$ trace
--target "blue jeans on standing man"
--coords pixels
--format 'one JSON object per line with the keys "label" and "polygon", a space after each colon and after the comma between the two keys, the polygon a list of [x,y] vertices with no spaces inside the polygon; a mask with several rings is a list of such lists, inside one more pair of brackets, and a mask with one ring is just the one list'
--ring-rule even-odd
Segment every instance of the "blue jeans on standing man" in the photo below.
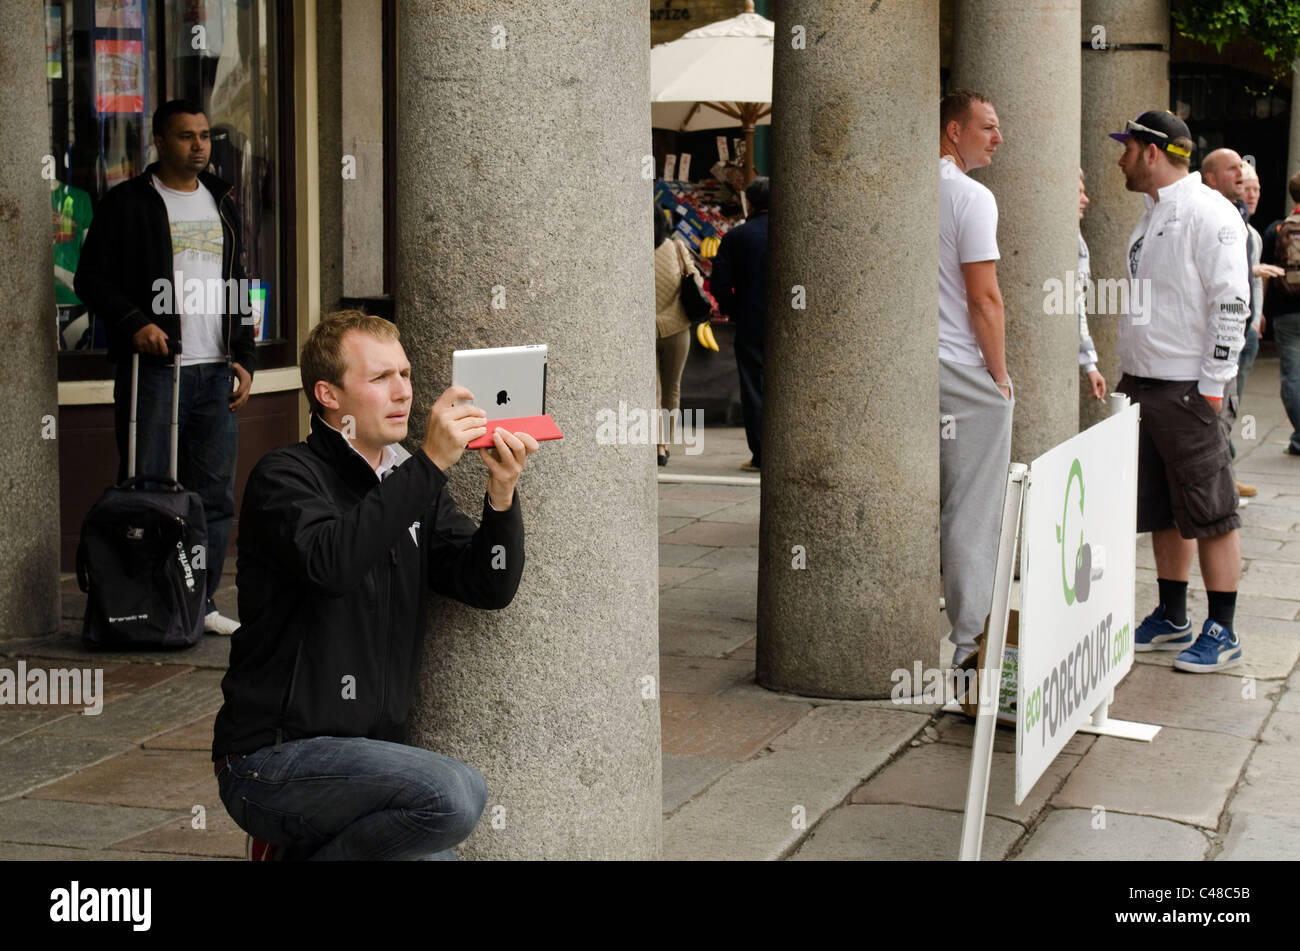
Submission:
{"label": "blue jeans on standing man", "polygon": [[1300,313],[1278,314],[1270,319],[1279,356],[1281,380],[1281,399],[1293,429],[1289,442],[1288,448],[1291,453],[1300,455]]}
{"label": "blue jeans on standing man", "polygon": [[[182,366],[178,413],[178,480],[185,489],[198,492],[203,501],[207,527],[206,565],[207,599],[205,614],[217,610],[212,598],[221,581],[225,553],[233,526],[235,473],[238,439],[236,416],[227,403],[237,377],[228,362],[215,362]],[[169,474],[171,405],[173,385],[173,365],[150,363],[141,358],[137,416],[136,475],[165,476]],[[128,428],[131,392],[131,362],[118,365],[114,388],[116,433],[120,459],[118,482],[126,478]]]}
{"label": "blue jeans on standing man", "polygon": [[452,848],[472,833],[487,803],[487,785],[477,770],[461,761],[427,750],[369,738],[315,737],[284,742],[279,748],[268,746],[220,765],[218,779],[221,798],[234,821],[251,836],[282,847],[287,860],[456,860]]}

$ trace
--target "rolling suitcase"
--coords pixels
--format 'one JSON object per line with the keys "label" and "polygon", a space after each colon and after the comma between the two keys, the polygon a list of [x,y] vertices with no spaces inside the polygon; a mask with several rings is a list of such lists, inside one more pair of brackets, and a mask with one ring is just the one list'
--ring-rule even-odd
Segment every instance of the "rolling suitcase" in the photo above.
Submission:
{"label": "rolling suitcase", "polygon": [[114,649],[184,648],[195,644],[203,634],[206,593],[206,520],[200,494],[186,490],[177,482],[178,416],[181,357],[180,345],[169,340],[174,354],[169,477],[147,474],[136,476],[137,408],[139,385],[139,353],[133,354],[127,480],[108,489],[89,512],[82,527],[76,565],[79,588],[88,595],[82,635],[85,646]]}

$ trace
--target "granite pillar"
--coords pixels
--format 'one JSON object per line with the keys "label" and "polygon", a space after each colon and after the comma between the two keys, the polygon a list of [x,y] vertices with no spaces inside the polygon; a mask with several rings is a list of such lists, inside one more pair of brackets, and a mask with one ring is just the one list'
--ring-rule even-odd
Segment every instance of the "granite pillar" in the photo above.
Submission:
{"label": "granite pillar", "polygon": [[1074,300],[1064,291],[1068,274],[1077,268],[1077,196],[1080,100],[1079,0],[958,0],[955,19],[951,86],[972,88],[991,98],[1006,140],[997,150],[990,165],[971,175],[991,189],[998,202],[999,285],[1005,302],[1007,367],[1016,393],[1011,460],[1027,462],[1078,432],[1078,331]]}
{"label": "granite pillar", "polygon": [[0,130],[0,288],[4,289],[4,306],[0,308],[0,337],[5,343],[6,378],[0,390],[0,418],[6,422],[6,447],[0,455],[0,631],[0,641],[54,633],[60,619],[58,413],[50,188],[59,169],[51,152],[45,71],[44,5],[38,0],[20,0],[0,7]]}
{"label": "granite pillar", "polygon": [[[1126,191],[1123,174],[1117,165],[1124,147],[1106,134],[1123,129],[1125,122],[1150,109],[1171,108],[1168,73],[1170,17],[1168,0],[1083,0],[1081,25],[1083,109],[1081,127],[1081,157],[1090,204],[1080,225],[1091,254],[1091,269],[1093,281],[1127,279],[1127,244],[1131,231],[1144,210],[1142,194]],[[1098,367],[1112,390],[1119,380],[1118,361],[1115,351],[1119,315],[1095,312],[1089,315],[1089,328],[1098,352]],[[1107,407],[1081,397],[1080,424],[1084,428],[1107,417]]]}
{"label": "granite pillar", "polygon": [[890,696],[893,670],[937,665],[939,463],[937,330],[939,29],[937,0],[872,7],[849,0],[785,0],[776,6],[771,220],[766,321],[757,662],[758,681],[771,689],[824,697],[875,698]]}
{"label": "granite pillar", "polygon": [[[460,851],[462,857],[512,859],[653,859],[660,851],[661,771],[657,612],[657,499],[654,458],[653,429],[610,434],[600,423],[620,410],[654,408],[654,354],[648,8],[643,4],[428,3],[399,3],[398,245],[396,315],[417,383],[411,444],[421,439],[430,404],[449,383],[453,349],[545,343],[550,347],[546,406],[567,437],[542,445],[521,479],[519,491],[527,537],[527,561],[520,590],[508,609],[491,613],[437,601],[412,721],[411,742],[467,761],[482,772],[491,791],[484,817]],[[487,469],[472,451],[452,471],[452,490],[463,510],[480,515]]]}

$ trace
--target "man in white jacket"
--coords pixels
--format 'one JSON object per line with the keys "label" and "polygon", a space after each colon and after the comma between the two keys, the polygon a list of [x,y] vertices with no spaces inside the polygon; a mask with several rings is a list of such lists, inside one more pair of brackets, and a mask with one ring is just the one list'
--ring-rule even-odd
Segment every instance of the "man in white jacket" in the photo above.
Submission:
{"label": "man in white jacket", "polygon": [[[1246,240],[1245,225],[1234,206],[1189,170],[1192,141],[1186,123],[1167,112],[1152,109],[1110,136],[1126,145],[1119,162],[1128,190],[1145,194],[1147,208],[1131,234],[1128,249],[1129,278],[1141,283],[1141,312],[1122,319],[1116,344],[1122,377],[1116,389],[1141,404],[1138,486],[1138,531],[1152,531],[1161,602],[1134,633],[1136,650],[1180,650],[1173,667],[1190,672],[1213,672],[1241,663],[1241,642],[1233,627],[1240,558],[1238,495],[1229,460],[1228,440],[1219,419],[1225,389],[1237,374],[1250,293],[1243,255]],[[1187,577],[1193,554],[1198,552],[1208,597],[1208,618],[1195,640],[1186,608]]]}

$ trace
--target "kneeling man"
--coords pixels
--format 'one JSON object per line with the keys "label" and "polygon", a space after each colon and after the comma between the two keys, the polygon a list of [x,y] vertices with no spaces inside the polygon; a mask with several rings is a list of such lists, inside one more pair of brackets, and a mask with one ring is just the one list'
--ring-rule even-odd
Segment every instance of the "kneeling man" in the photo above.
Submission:
{"label": "kneeling man", "polygon": [[426,592],[432,590],[478,608],[499,609],[511,602],[522,575],[524,534],[515,485],[537,443],[530,435],[495,431],[493,448],[478,451],[489,471],[480,525],[459,511],[446,490],[447,472],[471,441],[486,433],[484,411],[454,401],[473,396],[465,388],[449,387],[431,407],[423,443],[413,456],[402,448],[412,401],[410,366],[393,323],[353,310],[328,316],[311,333],[300,356],[302,380],[313,413],[307,441],[266,454],[249,475],[240,516],[237,571],[241,628],[235,633],[214,734],[213,757],[222,800],[235,822],[252,837],[250,858],[400,860],[455,858],[450,849],[471,834],[486,804],[487,787],[477,770],[455,759],[402,743],[425,631]]}

